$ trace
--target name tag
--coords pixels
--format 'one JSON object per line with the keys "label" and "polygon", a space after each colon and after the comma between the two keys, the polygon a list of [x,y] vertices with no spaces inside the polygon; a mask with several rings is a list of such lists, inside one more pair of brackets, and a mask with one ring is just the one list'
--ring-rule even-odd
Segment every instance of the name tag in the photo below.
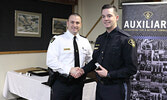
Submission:
{"label": "name tag", "polygon": [[94,50],[97,50],[98,48],[99,47],[95,47]]}
{"label": "name tag", "polygon": [[70,50],[70,48],[64,48],[64,50]]}
{"label": "name tag", "polygon": [[101,45],[99,44],[95,44],[96,47]]}

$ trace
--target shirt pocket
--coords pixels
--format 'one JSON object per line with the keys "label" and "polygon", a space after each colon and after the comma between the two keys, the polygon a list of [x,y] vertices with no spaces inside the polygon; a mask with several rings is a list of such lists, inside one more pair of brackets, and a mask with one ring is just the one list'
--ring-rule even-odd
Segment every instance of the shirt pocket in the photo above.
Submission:
{"label": "shirt pocket", "polygon": [[111,50],[111,54],[115,56],[120,56],[121,55],[121,51],[120,53],[121,50],[120,47],[112,47]]}
{"label": "shirt pocket", "polygon": [[74,55],[74,50],[71,48],[64,48],[62,52],[62,53],[61,57],[65,59],[68,58],[72,58]]}
{"label": "shirt pocket", "polygon": [[110,57],[111,55],[112,61],[112,62],[117,64],[117,62],[118,64],[121,58],[121,48],[119,47],[112,47]]}
{"label": "shirt pocket", "polygon": [[82,58],[85,58],[88,54],[88,50],[84,48],[79,49],[82,51],[80,51]]}

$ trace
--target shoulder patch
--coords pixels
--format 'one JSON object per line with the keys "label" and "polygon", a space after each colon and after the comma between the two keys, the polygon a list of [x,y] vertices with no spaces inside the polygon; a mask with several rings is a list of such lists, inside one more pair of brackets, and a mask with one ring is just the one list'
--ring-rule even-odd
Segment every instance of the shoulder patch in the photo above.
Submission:
{"label": "shoulder patch", "polygon": [[137,46],[135,45],[135,41],[133,39],[129,39],[128,41],[128,45],[129,44],[133,47]]}
{"label": "shoulder patch", "polygon": [[50,41],[51,44],[55,39],[55,37],[53,37]]}
{"label": "shoulder patch", "polygon": [[59,34],[55,34],[55,36],[63,35],[65,33],[63,32]]}

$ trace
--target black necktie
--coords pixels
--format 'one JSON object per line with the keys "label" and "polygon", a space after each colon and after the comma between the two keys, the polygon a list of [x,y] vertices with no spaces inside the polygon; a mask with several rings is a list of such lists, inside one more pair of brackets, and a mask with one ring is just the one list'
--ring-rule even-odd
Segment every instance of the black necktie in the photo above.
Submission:
{"label": "black necktie", "polygon": [[76,36],[74,36],[73,44],[74,46],[74,61],[75,59],[74,63],[75,67],[78,67],[80,65],[79,62],[79,53],[78,46],[76,40]]}

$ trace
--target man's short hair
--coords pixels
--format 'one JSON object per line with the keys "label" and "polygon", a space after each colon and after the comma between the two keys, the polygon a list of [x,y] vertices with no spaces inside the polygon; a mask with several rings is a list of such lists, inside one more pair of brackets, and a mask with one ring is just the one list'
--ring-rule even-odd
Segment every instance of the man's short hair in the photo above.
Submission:
{"label": "man's short hair", "polygon": [[116,6],[110,4],[106,4],[102,6],[104,7],[101,8],[101,13],[104,9],[108,9],[113,8],[114,9],[114,13],[117,14],[117,10]]}
{"label": "man's short hair", "polygon": [[68,19],[69,21],[70,16],[74,15],[75,16],[79,16],[81,19],[82,22],[82,16],[81,18],[80,14],[76,13],[73,13],[69,15]]}

